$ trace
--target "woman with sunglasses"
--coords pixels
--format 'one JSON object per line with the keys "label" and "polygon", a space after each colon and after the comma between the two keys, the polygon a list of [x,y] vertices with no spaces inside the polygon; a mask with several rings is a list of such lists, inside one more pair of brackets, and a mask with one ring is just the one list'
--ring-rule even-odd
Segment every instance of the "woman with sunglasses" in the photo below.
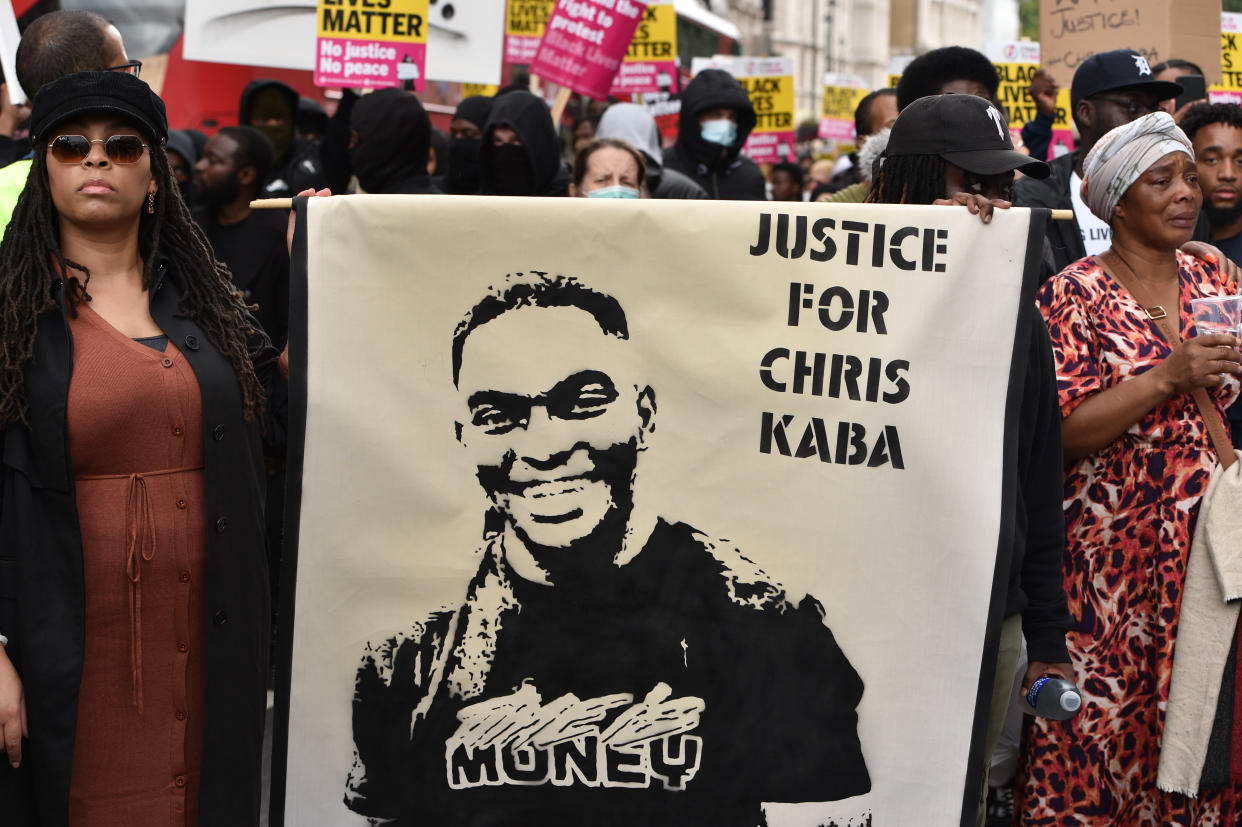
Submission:
{"label": "woman with sunglasses", "polygon": [[275,436],[285,400],[275,352],[242,303],[178,194],[164,151],[167,126],[163,103],[138,77],[111,71],[70,75],[42,88],[34,100],[31,124],[35,152],[32,171],[0,248],[0,645],[0,824],[251,825],[258,823],[269,630],[268,570],[264,548],[262,432]]}

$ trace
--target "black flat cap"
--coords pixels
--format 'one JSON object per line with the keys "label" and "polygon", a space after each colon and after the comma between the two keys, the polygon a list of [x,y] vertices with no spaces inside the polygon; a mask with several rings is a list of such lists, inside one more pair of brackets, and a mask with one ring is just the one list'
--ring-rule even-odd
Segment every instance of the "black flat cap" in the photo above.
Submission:
{"label": "black flat cap", "polygon": [[31,133],[36,144],[44,141],[52,129],[69,118],[88,113],[114,113],[125,116],[146,132],[148,137],[161,144],[166,142],[168,135],[167,117],[164,103],[144,81],[125,72],[94,71],[71,74],[43,86],[34,97],[31,118]]}

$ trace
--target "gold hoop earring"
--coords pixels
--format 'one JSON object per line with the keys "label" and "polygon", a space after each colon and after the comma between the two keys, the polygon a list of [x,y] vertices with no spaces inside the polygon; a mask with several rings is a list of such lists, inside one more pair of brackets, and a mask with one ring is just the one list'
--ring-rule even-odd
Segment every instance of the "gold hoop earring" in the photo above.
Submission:
{"label": "gold hoop earring", "polygon": [[149,192],[147,202],[147,214],[155,214],[155,192]]}

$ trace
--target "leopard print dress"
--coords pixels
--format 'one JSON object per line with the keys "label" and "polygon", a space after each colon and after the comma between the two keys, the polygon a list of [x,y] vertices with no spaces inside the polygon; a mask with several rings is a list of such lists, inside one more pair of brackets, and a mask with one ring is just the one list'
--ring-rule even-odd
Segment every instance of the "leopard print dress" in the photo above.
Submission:
{"label": "leopard print dress", "polygon": [[[1022,825],[1161,827],[1168,825],[1230,825],[1238,823],[1242,792],[1236,788],[1206,792],[1197,799],[1158,791],[1156,777],[1184,573],[1200,499],[1217,462],[1203,420],[1190,394],[1177,394],[1152,410],[1107,447],[1067,468],[1065,495],[1067,534],[1064,583],[1077,625],[1067,639],[1085,702],[1082,711],[1068,722],[1029,718],[1018,790]],[[1168,343],[1130,295],[1089,257],[1068,267],[1041,288],[1038,299],[1052,339],[1063,418],[1091,395],[1154,367],[1170,352]],[[1190,299],[1236,292],[1215,267],[1178,253],[1181,293],[1180,331],[1183,337],[1195,336]],[[1237,378],[1208,390],[1221,415],[1238,393]]]}

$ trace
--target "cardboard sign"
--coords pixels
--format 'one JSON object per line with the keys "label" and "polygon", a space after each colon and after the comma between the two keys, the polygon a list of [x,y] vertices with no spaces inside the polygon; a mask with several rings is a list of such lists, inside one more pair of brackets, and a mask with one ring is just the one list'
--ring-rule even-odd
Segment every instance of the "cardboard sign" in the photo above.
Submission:
{"label": "cardboard sign", "polygon": [[[987,44],[986,54],[992,60],[1000,78],[997,97],[1008,113],[1010,129],[1016,145],[1021,142],[1021,129],[1038,114],[1036,103],[1028,88],[1035,73],[1039,70],[1041,53],[1040,44],[1027,41],[1016,42],[995,42]],[[1074,144],[1069,87],[1062,86],[1058,91],[1052,139],[1045,161],[1073,150]]]}
{"label": "cardboard sign", "polygon": [[556,4],[556,0],[508,0],[506,10],[505,39],[505,60],[511,63],[530,64],[535,58],[548,21]]}
{"label": "cardboard sign", "polygon": [[1017,503],[1004,469],[1014,447],[1038,260],[1043,218],[1021,208],[999,211],[987,226],[961,208],[869,205],[537,199],[366,195],[311,199],[299,207],[292,275],[289,483],[272,787],[287,826],[365,824],[716,827],[973,825],[983,733],[995,654],[984,641],[1002,622],[1009,554]]}
{"label": "cardboard sign", "polygon": [[[186,0],[185,13],[184,58],[190,60],[313,71],[318,69],[317,35],[322,19],[315,0]],[[456,0],[452,3],[438,2],[429,8],[424,1],[426,57],[425,76],[428,80],[496,84],[500,79],[505,0]],[[346,25],[350,11],[358,13],[360,26],[368,13],[392,12],[392,7],[379,9],[380,0],[373,0],[371,8],[344,0],[324,7],[344,11]],[[350,78],[349,86],[364,85]],[[377,16],[370,20],[380,27]]]}
{"label": "cardboard sign", "polygon": [[746,90],[756,111],[756,125],[741,151],[759,164],[775,163],[785,160],[794,160],[795,132],[794,115],[795,105],[793,59],[788,57],[768,58],[736,57],[717,55],[709,58],[695,57],[692,63],[692,72],[696,75],[705,69],[714,68],[730,72]]}
{"label": "cardboard sign", "polygon": [[1221,56],[1222,82],[1209,87],[1209,100],[1214,103],[1229,103],[1242,104],[1242,14],[1237,13],[1223,12],[1221,16]]}
{"label": "cardboard sign", "polygon": [[652,93],[664,91],[677,92],[678,82],[677,17],[674,5],[669,2],[656,5],[648,5],[622,62],[611,91],[612,95]]}
{"label": "cardboard sign", "polygon": [[818,137],[822,139],[853,143],[857,139],[854,118],[854,114],[860,102],[871,90],[863,77],[829,72],[825,77],[820,117],[818,127]]}
{"label": "cardboard sign", "polygon": [[606,99],[636,30],[644,18],[645,0],[558,0],[546,28],[530,70],[532,74],[597,100]]}
{"label": "cardboard sign", "polygon": [[1219,83],[1221,78],[1216,59],[1218,50],[1217,35],[1221,4],[1219,0],[1040,0],[1040,40],[1044,66],[1062,87],[1070,87],[1075,69],[1086,59],[1096,53],[1125,48],[1133,49],[1144,55],[1150,65],[1172,58],[1189,60],[1203,66],[1208,83]]}
{"label": "cardboard sign", "polygon": [[428,0],[388,0],[387,8],[359,9],[343,0],[319,0],[314,82],[318,86],[366,88],[395,87],[412,80],[415,91],[422,91],[425,82]]}

